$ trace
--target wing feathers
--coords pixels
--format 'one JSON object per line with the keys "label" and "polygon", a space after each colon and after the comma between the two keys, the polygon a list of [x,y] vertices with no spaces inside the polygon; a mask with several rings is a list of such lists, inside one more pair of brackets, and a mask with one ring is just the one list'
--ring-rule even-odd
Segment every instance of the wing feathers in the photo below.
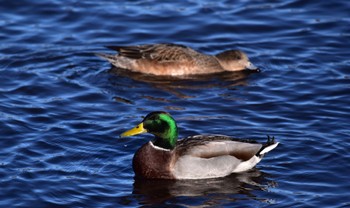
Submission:
{"label": "wing feathers", "polygon": [[207,135],[209,136],[197,135],[199,136],[194,136],[178,141],[177,147],[177,151],[181,157],[181,155],[189,155],[202,158],[210,158],[219,156],[228,155],[233,156],[239,159],[244,161],[248,160],[254,156],[261,156],[275,148],[278,144],[273,137],[268,137],[268,141],[263,144],[248,140],[243,140],[231,138],[226,136],[216,135]]}
{"label": "wing feathers", "polygon": [[118,51],[119,55],[134,59],[138,59],[143,58],[144,54],[142,49],[140,47],[136,46],[105,46],[108,48],[113,50]]}
{"label": "wing feathers", "polygon": [[190,151],[189,154],[193,156],[196,156],[202,158],[210,158],[227,155],[233,156],[239,159],[244,161],[248,160],[256,154],[261,149],[262,145],[257,143],[256,144],[239,142],[235,141],[223,141],[219,142],[211,142],[204,145],[198,146]]}
{"label": "wing feathers", "polygon": [[145,59],[149,61],[154,61],[162,63],[167,62],[180,62],[185,61],[189,63],[193,61],[192,55],[188,53],[198,53],[185,46],[173,44],[152,44],[154,45],[149,45],[127,46],[105,46],[110,49],[118,52],[120,56],[126,57],[132,59]]}

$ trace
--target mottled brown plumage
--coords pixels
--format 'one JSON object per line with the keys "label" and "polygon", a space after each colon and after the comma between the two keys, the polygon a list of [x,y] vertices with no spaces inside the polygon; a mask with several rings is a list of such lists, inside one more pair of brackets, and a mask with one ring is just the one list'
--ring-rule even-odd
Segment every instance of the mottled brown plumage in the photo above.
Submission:
{"label": "mottled brown plumage", "polygon": [[186,46],[175,44],[151,44],[149,45],[127,46],[106,46],[110,49],[115,50],[119,53],[114,55],[108,54],[96,54],[99,56],[107,60],[115,66],[119,68],[129,69],[130,70],[136,72],[158,75],[166,75],[177,76],[186,75],[205,74],[226,71],[236,71],[248,69],[256,70],[257,69],[248,59],[247,55],[241,51],[235,50],[231,50],[220,53],[214,56],[201,53],[194,50]]}

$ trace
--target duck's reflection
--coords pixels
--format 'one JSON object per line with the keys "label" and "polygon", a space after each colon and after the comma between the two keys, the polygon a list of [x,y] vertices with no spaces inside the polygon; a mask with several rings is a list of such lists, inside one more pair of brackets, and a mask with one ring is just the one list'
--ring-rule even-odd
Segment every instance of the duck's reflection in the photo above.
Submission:
{"label": "duck's reflection", "polygon": [[112,74],[120,76],[129,78],[137,81],[146,83],[150,84],[154,87],[167,91],[181,98],[185,98],[192,97],[184,93],[183,91],[192,90],[206,89],[210,88],[221,87],[227,88],[228,87],[233,87],[243,85],[247,85],[247,78],[250,74],[260,72],[252,70],[232,72],[224,72],[213,74],[197,75],[177,76],[179,77],[167,76],[157,76],[146,74],[134,72],[127,70],[113,67],[108,71]]}
{"label": "duck's reflection", "polygon": [[266,201],[267,199],[258,198],[254,195],[254,191],[260,190],[265,192],[269,187],[277,185],[275,182],[269,181],[265,178],[265,174],[257,169],[253,169],[247,172],[238,174],[233,174],[229,176],[221,178],[200,180],[180,180],[176,181],[170,180],[151,180],[139,179],[135,180],[133,192],[138,199],[140,204],[154,205],[179,197],[196,197],[201,196],[205,197],[204,203],[214,205],[213,203],[219,203],[223,197],[232,201],[242,200],[242,198]]}

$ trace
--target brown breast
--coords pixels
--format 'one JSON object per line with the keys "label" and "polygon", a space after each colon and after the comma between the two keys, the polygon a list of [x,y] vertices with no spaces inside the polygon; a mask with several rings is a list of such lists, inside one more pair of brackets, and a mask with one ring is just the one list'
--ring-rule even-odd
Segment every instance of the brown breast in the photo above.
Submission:
{"label": "brown breast", "polygon": [[171,172],[171,164],[173,159],[173,152],[168,150],[163,150],[159,148],[155,148],[151,142],[145,144],[139,149],[138,149],[134,156],[133,161],[133,167],[136,177],[142,178],[155,179],[174,179],[174,175]]}

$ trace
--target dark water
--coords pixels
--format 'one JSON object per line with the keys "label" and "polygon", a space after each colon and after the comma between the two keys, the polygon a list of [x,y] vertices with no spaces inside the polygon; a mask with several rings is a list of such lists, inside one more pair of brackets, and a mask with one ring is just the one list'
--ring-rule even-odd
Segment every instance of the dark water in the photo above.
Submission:
{"label": "dark water", "polygon": [[[173,207],[350,207],[350,115],[350,4],[345,1],[303,1],[299,0],[279,1],[184,1],[177,3],[170,1],[150,1],[78,1],[73,0],[61,1],[4,1],[0,3],[0,181],[0,207],[129,207],[161,205]],[[181,137],[194,134],[215,133],[254,139],[263,142],[268,134],[274,136],[282,143],[273,151],[252,171],[223,178],[193,181],[134,181],[131,165],[133,153],[151,137],[146,136],[124,139],[117,138],[121,132],[133,126],[147,113],[156,110],[168,111],[178,120]],[[248,53],[253,63],[261,68],[263,72],[254,74],[236,73],[226,73],[183,80],[163,79],[111,70],[109,64],[95,56],[92,52],[107,52],[103,45],[120,44],[139,44],[156,42],[170,42],[188,45],[203,52],[213,54],[226,49],[238,48]]]}

